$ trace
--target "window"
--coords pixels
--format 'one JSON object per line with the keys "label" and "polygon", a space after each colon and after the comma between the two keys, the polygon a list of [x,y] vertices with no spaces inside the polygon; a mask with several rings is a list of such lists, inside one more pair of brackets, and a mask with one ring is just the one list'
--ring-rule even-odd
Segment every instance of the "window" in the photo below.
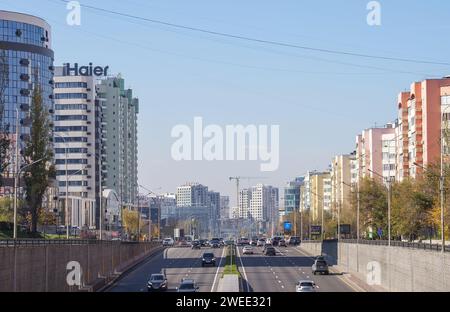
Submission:
{"label": "window", "polygon": [[55,84],[55,88],[87,88],[87,83],[85,82],[59,82]]}
{"label": "window", "polygon": [[56,93],[55,95],[55,99],[87,99],[87,94],[85,93]]}
{"label": "window", "polygon": [[441,99],[441,104],[444,105],[450,105],[450,95],[444,95],[446,96],[442,96]]}
{"label": "window", "polygon": [[77,131],[87,131],[87,126],[56,126],[55,128],[54,126],[54,131],[56,132],[60,132]]}
{"label": "window", "polygon": [[85,115],[59,115],[55,116],[55,121],[59,121],[76,120],[87,120],[87,116]]}
{"label": "window", "polygon": [[87,110],[87,104],[55,104],[55,110]]}
{"label": "window", "polygon": [[57,143],[75,142],[87,142],[87,137],[68,137],[64,138],[60,137],[56,137],[55,139],[54,137],[54,142]]}

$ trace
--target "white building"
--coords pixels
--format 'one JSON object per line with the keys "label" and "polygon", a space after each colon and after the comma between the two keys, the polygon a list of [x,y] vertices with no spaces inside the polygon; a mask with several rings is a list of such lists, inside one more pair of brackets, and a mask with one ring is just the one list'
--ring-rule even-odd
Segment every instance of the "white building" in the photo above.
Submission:
{"label": "white building", "polygon": [[96,222],[96,203],[99,185],[96,178],[97,172],[96,148],[97,134],[95,79],[91,76],[77,76],[69,75],[60,67],[56,67],[55,72],[55,82],[54,97],[55,101],[54,128],[54,143],[56,176],[58,182],[60,199],[65,201],[67,191],[69,200],[68,207],[71,212],[71,224],[74,226],[95,228]]}

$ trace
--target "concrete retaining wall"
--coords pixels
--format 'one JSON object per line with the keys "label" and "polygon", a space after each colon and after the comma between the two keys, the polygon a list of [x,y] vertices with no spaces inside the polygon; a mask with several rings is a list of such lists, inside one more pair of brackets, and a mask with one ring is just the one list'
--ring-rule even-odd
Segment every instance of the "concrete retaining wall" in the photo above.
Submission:
{"label": "concrete retaining wall", "polygon": [[[30,246],[0,247],[0,292],[11,291],[46,292],[55,292],[86,291],[100,283],[109,281],[120,272],[149,254],[161,245],[154,243],[137,243],[103,242],[102,243],[71,245],[48,245]],[[82,287],[68,285],[66,279],[69,272],[66,268],[69,261],[76,261],[80,264],[82,271]]]}
{"label": "concrete retaining wall", "polygon": [[[436,251],[432,251],[401,247],[343,243],[339,243],[338,248],[338,259],[333,259],[337,262],[339,270],[350,273],[369,285],[380,287],[386,291],[401,292],[409,292],[413,291],[420,292],[450,292],[450,252],[443,253]],[[322,251],[322,244],[319,242],[302,243],[301,248],[313,255],[319,255]]]}

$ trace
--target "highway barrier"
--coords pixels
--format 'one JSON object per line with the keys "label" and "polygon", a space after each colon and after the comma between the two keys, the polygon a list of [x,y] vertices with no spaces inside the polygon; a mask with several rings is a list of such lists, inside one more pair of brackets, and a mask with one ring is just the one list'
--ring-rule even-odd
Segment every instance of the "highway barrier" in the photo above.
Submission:
{"label": "highway barrier", "polygon": [[156,251],[163,248],[159,242],[125,242],[115,241],[77,240],[61,242],[47,240],[33,243],[28,240],[17,240],[14,244],[6,243],[0,244],[0,292],[11,291],[24,292],[63,292],[94,291],[119,275],[129,267]]}
{"label": "highway barrier", "polygon": [[[384,241],[362,241],[358,244],[354,241],[343,240],[336,244],[337,250],[334,260],[339,270],[353,275],[368,285],[388,291],[399,292],[450,292],[450,253],[438,251],[432,247],[424,247],[424,243],[410,243],[393,241],[389,247]],[[313,255],[319,255],[323,253],[325,245],[318,241],[302,242],[300,248]]]}

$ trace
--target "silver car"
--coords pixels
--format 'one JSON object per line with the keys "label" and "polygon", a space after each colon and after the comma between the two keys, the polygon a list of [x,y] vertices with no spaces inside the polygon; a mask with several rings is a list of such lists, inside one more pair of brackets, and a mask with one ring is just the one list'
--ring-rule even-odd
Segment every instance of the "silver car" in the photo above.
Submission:
{"label": "silver car", "polygon": [[198,292],[199,288],[193,279],[189,279],[183,278],[180,283],[179,287],[176,288],[177,292]]}
{"label": "silver car", "polygon": [[300,280],[296,285],[296,292],[316,292],[316,286],[314,282],[315,281],[307,280]]}

